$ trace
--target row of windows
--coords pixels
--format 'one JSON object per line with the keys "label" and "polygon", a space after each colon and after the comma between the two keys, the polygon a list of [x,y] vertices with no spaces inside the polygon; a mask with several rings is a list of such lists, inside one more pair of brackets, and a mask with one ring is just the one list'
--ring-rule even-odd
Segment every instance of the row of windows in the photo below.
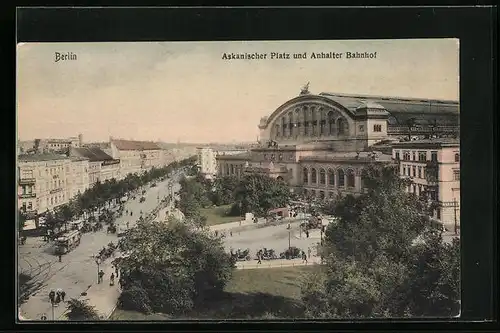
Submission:
{"label": "row of windows", "polygon": [[[47,205],[53,206],[61,203],[64,203],[66,199],[66,195],[63,193],[57,195],[53,196],[52,196],[46,199],[47,201]],[[33,202],[31,201],[27,201],[29,202],[23,202],[22,205],[22,210],[26,211],[27,210],[33,210]]]}
{"label": "row of windows", "polygon": [[[271,155],[265,154],[264,155],[264,160],[269,160],[273,161],[276,160],[276,155],[274,154],[269,154]],[[287,159],[290,160],[294,160],[294,155],[292,154],[287,154]],[[284,159],[284,155],[280,153],[279,155],[278,153],[278,160],[281,161]]]}
{"label": "row of windows", "polygon": [[316,133],[316,129],[319,123],[319,135],[343,135],[349,133],[349,126],[346,120],[342,118],[338,118],[336,121],[332,118],[327,121],[323,120],[320,121],[316,120],[300,122],[293,122],[291,118],[287,121],[284,117],[281,120],[281,125],[277,124],[274,125],[274,136],[278,137],[283,136],[281,137],[291,136],[295,134],[299,134],[298,129],[302,127],[304,128],[304,135],[312,135]]}
{"label": "row of windows", "polygon": [[404,177],[405,176],[413,177],[423,179],[425,178],[425,168],[420,166],[408,166],[403,164],[401,167],[402,170],[401,173]]}
{"label": "row of windows", "polygon": [[[418,155],[416,151],[403,151],[403,160],[406,161],[413,161],[426,162],[427,160],[427,152],[425,151],[418,151]],[[438,158],[437,157],[437,151],[431,151],[431,157],[430,161],[437,162]],[[460,161],[460,154],[455,152],[454,157],[454,162],[459,163]],[[400,160],[401,159],[399,151],[396,151],[395,156],[396,160]]]}
{"label": "row of windows", "polygon": [[421,184],[411,184],[406,187],[406,191],[410,193],[414,193],[414,194],[419,196],[428,195],[429,199],[435,201],[438,199],[437,192],[435,191],[430,191],[426,192],[426,187]]}
{"label": "row of windows", "polygon": [[[338,180],[337,187],[344,187],[347,183],[347,187],[355,187],[355,178],[354,173],[350,168],[346,173],[341,169],[337,170]],[[336,179],[334,171],[330,169],[326,173],[325,169],[320,169],[319,174],[319,185],[327,185],[327,174],[328,176],[328,185],[335,186]],[[318,184],[317,170],[314,168],[312,168],[310,174],[308,169],[304,167],[303,172],[303,184]]]}

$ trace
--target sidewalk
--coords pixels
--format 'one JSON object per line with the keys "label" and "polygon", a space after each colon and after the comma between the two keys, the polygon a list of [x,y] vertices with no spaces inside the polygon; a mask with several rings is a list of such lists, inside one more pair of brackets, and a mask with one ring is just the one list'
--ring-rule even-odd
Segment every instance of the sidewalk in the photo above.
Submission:
{"label": "sidewalk", "polygon": [[296,218],[286,218],[273,222],[267,223],[263,220],[259,220],[259,222],[255,223],[251,220],[250,221],[244,220],[236,222],[232,222],[228,223],[218,224],[210,226],[210,231],[227,231],[241,228],[246,230],[239,230],[242,231],[248,230],[248,227],[262,228],[262,227],[282,225],[290,223],[295,223],[303,220],[303,218],[294,217]]}
{"label": "sidewalk", "polygon": [[292,259],[288,260],[284,259],[268,260],[269,261],[263,260],[261,264],[257,264],[257,260],[244,261],[240,261],[236,263],[236,269],[248,269],[271,268],[293,267],[298,266],[308,266],[320,264],[320,258],[313,256],[309,258],[307,263],[300,259]]}
{"label": "sidewalk", "polygon": [[[75,297],[82,301],[87,301],[87,304],[94,306],[101,320],[105,320],[109,318],[117,306],[118,297],[122,294],[118,284],[119,279],[115,277],[115,286],[109,286],[111,273],[114,273],[114,269],[111,264],[111,263],[114,258],[110,258],[104,262],[106,266],[101,268],[104,272],[103,282],[97,285],[97,271],[95,281],[86,292],[86,296]],[[68,310],[67,307],[63,314],[59,316],[56,320],[69,320],[66,316]]]}

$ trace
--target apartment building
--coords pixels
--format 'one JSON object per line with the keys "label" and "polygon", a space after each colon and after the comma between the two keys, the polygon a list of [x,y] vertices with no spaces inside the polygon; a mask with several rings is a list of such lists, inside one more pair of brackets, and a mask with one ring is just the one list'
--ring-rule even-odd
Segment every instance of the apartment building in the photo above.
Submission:
{"label": "apartment building", "polygon": [[110,147],[108,153],[115,159],[120,159],[121,174],[124,178],[127,174],[134,173],[141,173],[149,170],[153,167],[159,167],[163,166],[164,156],[161,148],[155,142],[124,140],[110,138]]}
{"label": "apartment building", "polygon": [[198,164],[200,168],[200,173],[204,175],[207,178],[213,178],[217,175],[218,171],[217,160],[217,156],[228,156],[244,154],[248,151],[244,149],[224,149],[218,148],[200,147],[202,148],[197,148]]}
{"label": "apartment building", "polygon": [[410,179],[412,183],[407,190],[411,193],[418,195],[426,195],[436,206],[433,217],[439,220],[449,228],[453,229],[460,226],[460,147],[458,139],[434,139],[430,140],[423,140],[393,143],[393,158],[398,162],[399,166],[400,176],[405,177]]}
{"label": "apartment building", "polygon": [[72,182],[68,181],[71,176],[71,161],[66,156],[46,153],[46,154],[18,155],[18,207],[27,214],[28,219],[35,219],[37,215],[52,210],[57,207],[68,202],[71,195],[71,186]]}
{"label": "apartment building", "polygon": [[71,148],[70,152],[70,156],[88,159],[89,163],[88,169],[89,185],[91,187],[98,181],[102,182],[113,179],[121,179],[120,160],[114,158],[107,154],[101,149],[97,147],[84,147],[80,148]]}
{"label": "apartment building", "polygon": [[90,184],[89,177],[90,163],[88,158],[80,157],[74,157],[70,157],[71,163],[71,173],[69,178],[70,184],[70,198],[83,193],[89,188]]}

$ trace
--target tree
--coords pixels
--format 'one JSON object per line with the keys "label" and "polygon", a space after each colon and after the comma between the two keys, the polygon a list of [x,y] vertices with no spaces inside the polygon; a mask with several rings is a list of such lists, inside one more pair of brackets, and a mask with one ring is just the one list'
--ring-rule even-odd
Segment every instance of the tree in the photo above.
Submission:
{"label": "tree", "polygon": [[86,301],[80,300],[73,298],[68,301],[68,311],[66,315],[69,320],[81,321],[90,320],[98,320],[99,316],[94,306],[89,305]]}
{"label": "tree", "polygon": [[67,227],[67,223],[73,219],[74,213],[70,206],[68,204],[64,204],[60,206],[59,206],[56,211],[56,219],[59,220],[61,224],[65,226],[66,229]]}
{"label": "tree", "polygon": [[235,190],[234,195],[235,201],[240,204],[242,213],[252,212],[261,216],[265,216],[270,209],[282,207],[286,206],[289,202],[291,198],[291,194],[290,190],[286,184],[275,179],[269,177],[265,175],[252,174],[242,177]]}
{"label": "tree", "polygon": [[119,245],[125,255],[114,262],[121,268],[120,281],[123,291],[119,300],[120,306],[125,309],[140,311],[151,311],[175,314],[184,312],[191,309],[198,303],[210,298],[216,297],[222,292],[225,285],[232,275],[234,263],[229,254],[225,253],[221,239],[214,236],[205,229],[200,229],[189,223],[184,223],[171,218],[168,223],[158,222],[141,222],[121,239]]}
{"label": "tree", "polygon": [[190,218],[198,214],[200,208],[205,207],[210,205],[210,201],[208,200],[204,186],[200,183],[194,178],[189,179],[184,177],[180,182],[181,188],[179,192],[179,199],[178,207],[186,217],[186,218]]}
{"label": "tree", "polygon": [[45,215],[45,225],[46,229],[52,231],[54,235],[55,234],[59,231],[63,223],[62,222],[58,216],[53,214],[53,213],[48,211]]}
{"label": "tree", "polygon": [[[443,315],[453,316],[452,309],[457,305],[459,273],[459,248],[456,244],[452,246],[443,243],[440,231],[429,222],[425,204],[414,196],[403,191],[408,182],[399,178],[392,167],[381,167],[369,166],[363,175],[366,193],[355,197],[350,195],[341,198],[334,208],[338,222],[327,227],[322,250],[327,268],[321,281],[315,284],[305,284],[303,290],[303,299],[309,316],[353,318]],[[416,245],[415,239],[421,239],[424,245]],[[323,304],[319,310],[318,304]]]}
{"label": "tree", "polygon": [[225,205],[233,203],[235,199],[234,197],[234,193],[239,183],[239,179],[234,176],[223,176],[225,177],[218,178],[214,181],[213,186],[213,191],[211,191],[211,199],[214,205]]}

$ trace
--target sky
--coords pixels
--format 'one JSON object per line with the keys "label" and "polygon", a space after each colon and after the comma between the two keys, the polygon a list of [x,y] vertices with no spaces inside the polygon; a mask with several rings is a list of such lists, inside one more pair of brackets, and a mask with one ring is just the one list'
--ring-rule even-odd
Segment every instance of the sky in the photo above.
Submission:
{"label": "sky", "polygon": [[[409,40],[292,41],[178,42],[104,43],[25,43],[17,45],[17,116],[18,136],[19,140],[31,140],[35,138],[65,138],[82,134],[85,142],[106,141],[111,137],[126,139],[172,142],[227,142],[256,141],[259,132],[258,127],[260,118],[269,115],[282,104],[298,95],[302,86],[310,81],[309,91],[314,95],[323,92],[459,100],[459,43],[457,39],[414,39]],[[224,60],[223,53],[246,53],[268,54],[266,60]],[[375,59],[345,59],[346,52],[378,52]],[[311,59],[311,52],[330,52],[343,53],[342,59]],[[71,51],[78,59],[55,61],[55,52],[64,54]],[[271,52],[290,54],[290,59],[269,59]],[[307,59],[293,59],[293,53],[307,53]]]}

